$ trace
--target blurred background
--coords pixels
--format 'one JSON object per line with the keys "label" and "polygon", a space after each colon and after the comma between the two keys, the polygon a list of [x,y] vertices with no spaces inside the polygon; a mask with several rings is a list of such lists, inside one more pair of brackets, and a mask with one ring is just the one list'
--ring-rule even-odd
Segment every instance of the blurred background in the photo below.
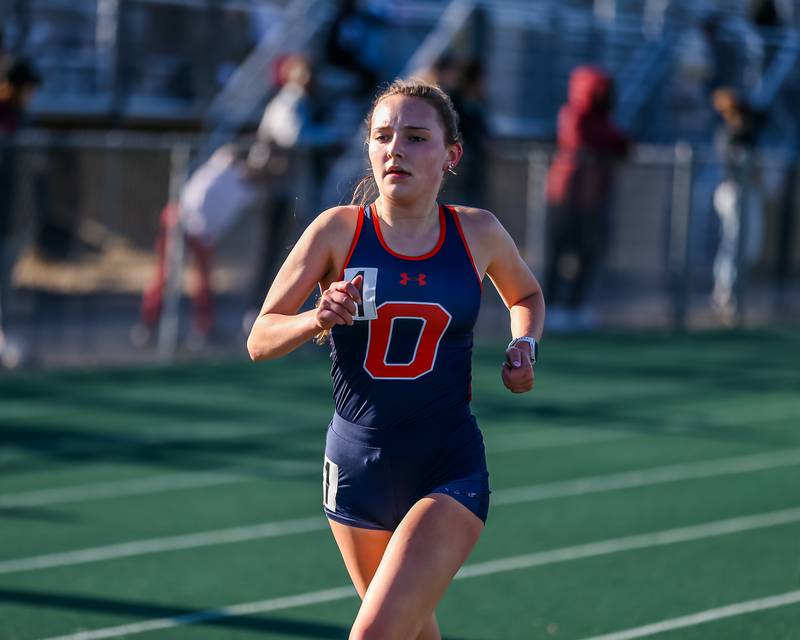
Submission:
{"label": "blurred background", "polygon": [[[800,251],[798,144],[800,133],[800,3],[796,0],[497,0],[486,2],[462,0],[0,0],[0,237],[1,356],[4,367],[103,364],[245,354],[244,341],[272,276],[297,236],[319,210],[350,200],[353,186],[366,170],[361,121],[378,86],[401,74],[433,78],[451,94],[461,117],[467,155],[444,189],[443,201],[488,207],[506,225],[546,290],[548,332],[794,325],[800,317]],[[507,333],[507,315],[496,293],[487,286],[477,338]]]}

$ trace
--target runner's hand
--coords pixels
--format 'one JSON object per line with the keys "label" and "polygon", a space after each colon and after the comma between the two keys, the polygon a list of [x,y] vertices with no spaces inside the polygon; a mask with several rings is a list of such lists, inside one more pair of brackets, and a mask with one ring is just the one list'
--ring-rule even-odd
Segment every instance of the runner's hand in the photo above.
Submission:
{"label": "runner's hand", "polygon": [[506,350],[506,360],[502,366],[501,376],[504,384],[508,389],[514,393],[522,393],[530,391],[534,385],[534,373],[533,368],[530,362],[530,345],[521,341],[520,343]]}
{"label": "runner's hand", "polygon": [[357,311],[356,304],[361,302],[360,290],[363,279],[363,275],[359,275],[351,281],[346,280],[334,282],[322,294],[314,316],[316,323],[322,331],[330,329],[335,325],[350,325],[354,323],[353,316]]}

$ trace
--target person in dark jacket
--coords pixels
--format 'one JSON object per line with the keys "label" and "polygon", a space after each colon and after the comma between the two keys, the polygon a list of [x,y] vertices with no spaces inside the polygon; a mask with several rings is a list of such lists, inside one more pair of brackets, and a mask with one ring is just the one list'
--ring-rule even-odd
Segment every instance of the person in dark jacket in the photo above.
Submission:
{"label": "person in dark jacket", "polygon": [[568,100],[558,112],[557,151],[547,178],[548,228],[545,285],[546,296],[551,305],[565,305],[567,310],[555,314],[554,320],[571,326],[587,314],[581,312],[587,285],[604,243],[608,225],[607,217],[613,183],[614,161],[623,157],[629,152],[630,140],[613,123],[610,116],[613,97],[613,81],[605,72],[594,66],[581,66],[573,70],[569,81]]}
{"label": "person in dark jacket", "polygon": [[0,82],[0,362],[4,363],[15,358],[8,355],[11,349],[6,337],[4,316],[7,312],[13,259],[9,247],[9,240],[12,229],[12,221],[17,178],[17,162],[16,149],[13,138],[20,126],[27,106],[35,91],[42,81],[34,67],[22,59],[11,63]]}
{"label": "person in dark jacket", "polygon": [[13,133],[20,127],[22,116],[35,91],[41,83],[41,78],[37,71],[27,62],[23,60],[18,60],[10,65],[3,79],[0,83],[0,133],[8,134]]}

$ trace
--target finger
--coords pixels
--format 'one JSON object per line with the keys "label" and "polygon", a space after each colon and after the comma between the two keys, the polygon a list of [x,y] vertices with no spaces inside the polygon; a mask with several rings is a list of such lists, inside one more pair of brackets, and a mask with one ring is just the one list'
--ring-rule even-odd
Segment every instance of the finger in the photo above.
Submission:
{"label": "finger", "polygon": [[348,325],[347,320],[333,311],[325,310],[318,315],[320,325],[327,329],[331,328],[335,325]]}
{"label": "finger", "polygon": [[519,348],[515,347],[510,347],[506,352],[506,362],[510,368],[519,368],[521,365],[521,352]]}
{"label": "finger", "polygon": [[521,375],[521,371],[518,369],[509,369],[507,366],[505,371],[509,386],[516,388],[520,386],[525,384],[526,380],[524,375]]}
{"label": "finger", "polygon": [[519,393],[523,393],[529,391],[533,388],[533,381],[530,377],[526,376],[517,380],[515,386]]}
{"label": "finger", "polygon": [[357,301],[361,303],[361,292],[363,285],[363,279],[364,281],[363,275],[359,274],[351,281],[351,283],[357,295]]}
{"label": "finger", "polygon": [[361,294],[360,290],[363,282],[363,277],[359,275],[351,281],[341,281],[332,283],[330,287],[330,291],[338,291],[346,294],[359,304],[361,301]]}
{"label": "finger", "polygon": [[[344,319],[346,324],[352,325],[354,321],[353,319],[354,311],[349,309],[347,305],[343,303],[332,302],[329,308],[331,310],[338,314],[338,315]],[[349,301],[350,305],[355,306],[351,299]]]}
{"label": "finger", "polygon": [[330,299],[333,304],[337,304],[345,308],[351,316],[355,315],[357,311],[357,306],[353,299],[345,293],[341,292],[336,292],[331,294]]}
{"label": "finger", "polygon": [[324,310],[320,309],[316,315],[316,321],[319,327],[323,330],[329,330],[335,325],[345,324],[344,320],[337,314],[328,310]]}
{"label": "finger", "polygon": [[511,375],[512,369],[510,369],[508,365],[504,364],[501,369],[501,377],[504,384],[508,389],[513,391],[514,384]]}
{"label": "finger", "polygon": [[320,308],[331,309],[340,315],[345,318],[347,325],[352,324],[353,317],[357,312],[357,308],[355,302],[346,293],[339,291],[326,291],[323,295],[322,300],[320,304]]}
{"label": "finger", "polygon": [[505,386],[514,393],[523,393],[529,391],[533,388],[533,377],[530,370],[526,371],[524,367],[513,369],[504,363],[501,370],[502,379]]}
{"label": "finger", "polygon": [[321,314],[329,314],[330,321],[336,324],[344,324],[349,325],[353,324],[352,314],[349,314],[343,306],[332,302],[330,300],[326,300],[320,305],[319,310],[318,317],[321,317]]}

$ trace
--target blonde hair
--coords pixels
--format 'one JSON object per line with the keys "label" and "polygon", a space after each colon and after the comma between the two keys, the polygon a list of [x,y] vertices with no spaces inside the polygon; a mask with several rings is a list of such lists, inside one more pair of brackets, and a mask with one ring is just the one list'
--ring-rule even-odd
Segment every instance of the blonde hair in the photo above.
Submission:
{"label": "blonde hair", "polygon": [[[420,78],[396,79],[376,96],[364,121],[367,133],[365,144],[369,143],[369,133],[374,112],[379,103],[385,99],[395,96],[401,96],[418,98],[425,101],[437,112],[444,131],[444,141],[447,146],[462,143],[462,138],[459,128],[459,117],[450,97],[436,84]],[[378,195],[378,189],[371,171],[369,168],[354,189],[351,204],[362,206],[372,202]]]}

